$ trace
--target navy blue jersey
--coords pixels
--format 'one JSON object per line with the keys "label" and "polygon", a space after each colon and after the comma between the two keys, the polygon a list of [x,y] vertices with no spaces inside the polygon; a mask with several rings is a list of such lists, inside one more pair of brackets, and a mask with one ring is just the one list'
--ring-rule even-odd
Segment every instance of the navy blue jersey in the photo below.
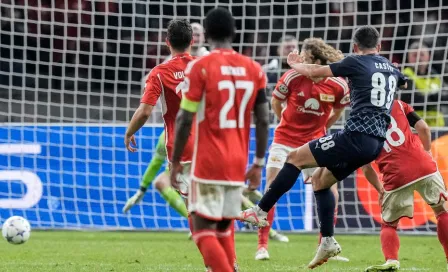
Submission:
{"label": "navy blue jersey", "polygon": [[345,126],[346,130],[360,132],[379,137],[385,138],[387,129],[390,122],[390,113],[394,98],[394,93],[397,87],[405,84],[406,80],[405,76],[385,58],[379,55],[369,54],[371,55],[351,55],[338,62],[329,65],[334,76],[338,76],[347,77],[350,88],[350,103],[352,110]]}

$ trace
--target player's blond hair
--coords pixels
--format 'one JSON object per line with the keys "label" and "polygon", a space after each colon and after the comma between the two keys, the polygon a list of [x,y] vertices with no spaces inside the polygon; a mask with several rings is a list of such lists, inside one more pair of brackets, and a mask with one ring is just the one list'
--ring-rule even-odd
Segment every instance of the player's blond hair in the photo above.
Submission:
{"label": "player's blond hair", "polygon": [[313,61],[313,63],[320,59],[322,65],[326,65],[330,63],[336,62],[344,58],[344,57],[341,51],[336,49],[330,45],[326,43],[320,38],[308,38],[304,40],[302,48],[305,52]]}

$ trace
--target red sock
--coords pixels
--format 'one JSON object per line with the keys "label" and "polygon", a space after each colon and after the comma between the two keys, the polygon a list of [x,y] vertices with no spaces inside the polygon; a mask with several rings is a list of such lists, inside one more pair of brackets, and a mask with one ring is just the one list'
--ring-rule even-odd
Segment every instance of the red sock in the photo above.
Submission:
{"label": "red sock", "polygon": [[447,262],[448,260],[448,213],[444,212],[437,217],[437,232],[438,238],[443,247],[446,256]]}
{"label": "red sock", "polygon": [[205,264],[212,269],[213,272],[233,272],[233,265],[230,265],[230,261],[229,261],[225,251],[218,240],[216,236],[216,232],[211,230],[203,230],[193,234],[193,239],[197,245],[204,259]]}
{"label": "red sock", "polygon": [[395,227],[389,226],[391,225],[382,224],[380,235],[381,244],[383,253],[384,257],[385,255],[385,260],[398,260],[398,253],[400,245],[400,243],[398,235]]}
{"label": "red sock", "polygon": [[225,252],[230,265],[233,267],[236,260],[235,244],[234,239],[234,222],[232,219],[231,226],[225,231],[221,231],[223,232],[217,231],[217,236],[218,240]]}
{"label": "red sock", "polygon": [[[336,206],[334,213],[334,221],[333,223],[335,227],[337,222],[338,209]],[[320,245],[322,237],[322,234],[320,233],[319,232],[318,245]]]}
{"label": "red sock", "polygon": [[268,212],[267,217],[267,221],[269,222],[269,226],[262,228],[261,227],[258,231],[258,249],[262,248],[262,247],[266,249],[268,248],[269,233],[273,222],[275,211],[275,206]]}

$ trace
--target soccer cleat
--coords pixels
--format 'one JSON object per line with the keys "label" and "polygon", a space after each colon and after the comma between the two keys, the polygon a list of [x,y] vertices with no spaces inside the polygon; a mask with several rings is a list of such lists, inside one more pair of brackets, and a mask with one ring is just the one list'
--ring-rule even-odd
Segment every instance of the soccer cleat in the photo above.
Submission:
{"label": "soccer cleat", "polygon": [[275,233],[270,233],[269,237],[272,241],[273,240],[280,242],[287,243],[289,242],[289,238],[286,236],[277,232],[273,232]]}
{"label": "soccer cleat", "polygon": [[269,260],[270,257],[268,252],[266,248],[262,247],[258,249],[255,255],[255,260]]}
{"label": "soccer cleat", "polygon": [[365,272],[369,272],[386,271],[395,271],[399,270],[400,266],[400,264],[398,260],[387,260],[385,264],[371,266],[365,269]]}
{"label": "soccer cleat", "polygon": [[330,237],[323,237],[315,255],[314,259],[309,263],[308,268],[313,269],[327,262],[329,258],[336,256],[341,253],[341,248],[337,241],[332,236]]}
{"label": "soccer cleat", "polygon": [[128,199],[124,207],[123,208],[123,213],[127,213],[132,207],[140,202],[144,196],[145,192],[144,192],[139,189],[132,197]]}
{"label": "soccer cleat", "polygon": [[239,220],[247,222],[259,227],[265,227],[269,225],[268,221],[267,220],[267,213],[262,210],[257,206],[255,206],[241,212],[239,218]]}
{"label": "soccer cleat", "polygon": [[334,261],[345,262],[349,262],[349,259],[345,257],[337,255],[338,256],[330,257],[329,260]]}

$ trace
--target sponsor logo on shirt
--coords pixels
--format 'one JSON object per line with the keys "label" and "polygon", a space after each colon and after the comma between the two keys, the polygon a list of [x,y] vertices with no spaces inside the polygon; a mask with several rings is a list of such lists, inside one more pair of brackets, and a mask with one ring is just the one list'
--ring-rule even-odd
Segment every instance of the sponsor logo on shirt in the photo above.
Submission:
{"label": "sponsor logo on shirt", "polygon": [[298,96],[304,97],[305,96],[303,91],[302,91],[298,93]]}
{"label": "sponsor logo on shirt", "polygon": [[320,104],[318,100],[314,98],[310,98],[306,100],[304,106],[299,106],[297,109],[299,112],[313,114],[319,116],[325,115],[324,114],[324,112],[319,112]]}
{"label": "sponsor logo on shirt", "polygon": [[335,97],[334,95],[326,94],[321,93],[320,96],[320,100],[323,102],[335,102]]}

